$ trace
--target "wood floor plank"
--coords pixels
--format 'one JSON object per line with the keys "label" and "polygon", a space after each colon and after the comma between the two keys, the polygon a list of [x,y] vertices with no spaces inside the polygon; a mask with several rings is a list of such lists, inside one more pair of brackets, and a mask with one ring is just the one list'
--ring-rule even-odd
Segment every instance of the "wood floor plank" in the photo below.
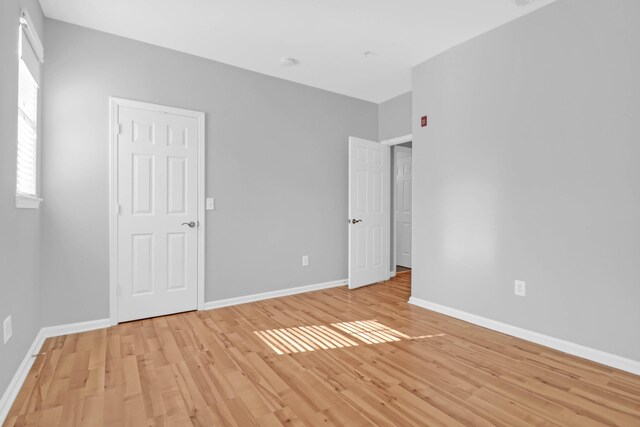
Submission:
{"label": "wood floor plank", "polygon": [[640,427],[640,381],[639,377],[407,304],[411,275],[408,270],[390,281],[352,291],[343,287],[207,311],[191,312],[122,324],[110,328],[46,340],[3,426],[313,426],[318,425],[355,426],[383,425],[396,426],[619,426]]}

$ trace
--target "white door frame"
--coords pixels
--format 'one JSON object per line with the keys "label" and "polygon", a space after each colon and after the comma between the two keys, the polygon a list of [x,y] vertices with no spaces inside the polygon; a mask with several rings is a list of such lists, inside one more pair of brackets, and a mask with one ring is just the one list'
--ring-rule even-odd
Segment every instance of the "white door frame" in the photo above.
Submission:
{"label": "white door frame", "polygon": [[381,144],[386,145],[390,145],[390,146],[402,144],[406,143],[411,142],[413,141],[413,137],[411,133],[407,135],[381,141]]}
{"label": "white door frame", "polygon": [[195,118],[198,123],[198,152],[197,213],[199,224],[197,231],[198,245],[197,266],[197,292],[198,296],[197,305],[198,310],[204,310],[205,270],[205,113],[126,99],[110,97],[109,102],[109,215],[109,255],[110,259],[109,280],[110,323],[115,326],[118,322],[117,310],[118,296],[118,286],[117,282],[118,274],[118,249],[117,245],[118,227],[118,196],[117,192],[118,166],[118,137],[119,133],[118,116],[118,107],[124,107],[135,108],[178,115]]}
{"label": "white door frame", "polygon": [[[389,235],[392,229],[394,230],[392,242],[393,248],[392,255],[390,259],[390,277],[395,277],[397,273],[396,258],[396,243],[397,241],[396,224],[395,203],[390,202],[391,212],[390,212],[392,219],[392,228],[390,227]],[[402,144],[412,142],[413,138],[412,134],[402,136],[381,141],[381,144],[387,145],[393,146]],[[395,172],[396,174],[395,156],[393,156],[393,162],[390,162],[390,173],[393,178],[394,184],[395,186]]]}
{"label": "white door frame", "polygon": [[[407,147],[395,147],[393,155],[393,160],[392,171],[394,178],[393,182],[394,188],[394,199],[391,204],[392,208],[393,228],[394,232],[393,239],[393,276],[397,275],[397,239],[396,208],[396,201],[395,197],[397,189],[395,186],[395,178],[397,174],[397,161],[396,152],[405,152],[412,156],[412,149]],[[413,193],[411,196],[413,201]],[[412,172],[413,175],[413,169]],[[413,208],[413,202],[412,205]]]}

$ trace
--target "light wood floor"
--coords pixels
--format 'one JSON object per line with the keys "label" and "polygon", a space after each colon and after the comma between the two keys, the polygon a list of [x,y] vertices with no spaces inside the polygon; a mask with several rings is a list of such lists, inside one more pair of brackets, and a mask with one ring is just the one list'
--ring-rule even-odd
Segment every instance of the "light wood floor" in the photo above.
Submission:
{"label": "light wood floor", "polygon": [[6,426],[109,425],[189,425],[210,426],[340,425],[351,426],[380,425],[512,426],[529,425],[597,425],[640,426],[640,378],[406,304],[408,303],[410,272],[386,283],[349,292],[345,287],[209,311],[194,312],[122,324],[112,328],[47,340],[39,356],[6,421]]}

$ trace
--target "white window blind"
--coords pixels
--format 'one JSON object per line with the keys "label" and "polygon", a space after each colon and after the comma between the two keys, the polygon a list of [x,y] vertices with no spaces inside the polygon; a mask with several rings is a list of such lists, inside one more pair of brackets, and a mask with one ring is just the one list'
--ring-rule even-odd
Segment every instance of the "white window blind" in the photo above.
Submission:
{"label": "white window blind", "polygon": [[29,29],[22,25],[20,32],[20,50],[18,92],[18,117],[16,193],[20,196],[31,196],[36,197],[37,191],[37,146],[38,136],[37,132],[38,92],[39,88],[38,83],[40,62],[36,53],[32,46],[26,33]]}
{"label": "white window blind", "polygon": [[35,80],[22,60],[21,59],[19,70],[18,123],[17,160],[17,193],[20,194],[36,196],[36,192],[37,124],[37,111],[38,87]]}

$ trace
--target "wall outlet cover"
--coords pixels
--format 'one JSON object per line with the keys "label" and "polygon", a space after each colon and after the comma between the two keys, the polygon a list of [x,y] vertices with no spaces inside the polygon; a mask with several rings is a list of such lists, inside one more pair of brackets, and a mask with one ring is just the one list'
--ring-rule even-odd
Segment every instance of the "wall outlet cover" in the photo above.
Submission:
{"label": "wall outlet cover", "polygon": [[9,316],[4,319],[3,324],[4,340],[5,345],[6,344],[12,336],[12,318],[13,317]]}
{"label": "wall outlet cover", "polygon": [[215,210],[215,202],[214,198],[206,198],[206,210],[211,210],[211,211]]}
{"label": "wall outlet cover", "polygon": [[524,297],[525,295],[526,297],[526,283],[523,281],[516,280],[514,284],[514,291],[515,295]]}
{"label": "wall outlet cover", "polygon": [[306,255],[302,257],[302,265],[304,266],[308,266],[309,264],[309,257]]}

